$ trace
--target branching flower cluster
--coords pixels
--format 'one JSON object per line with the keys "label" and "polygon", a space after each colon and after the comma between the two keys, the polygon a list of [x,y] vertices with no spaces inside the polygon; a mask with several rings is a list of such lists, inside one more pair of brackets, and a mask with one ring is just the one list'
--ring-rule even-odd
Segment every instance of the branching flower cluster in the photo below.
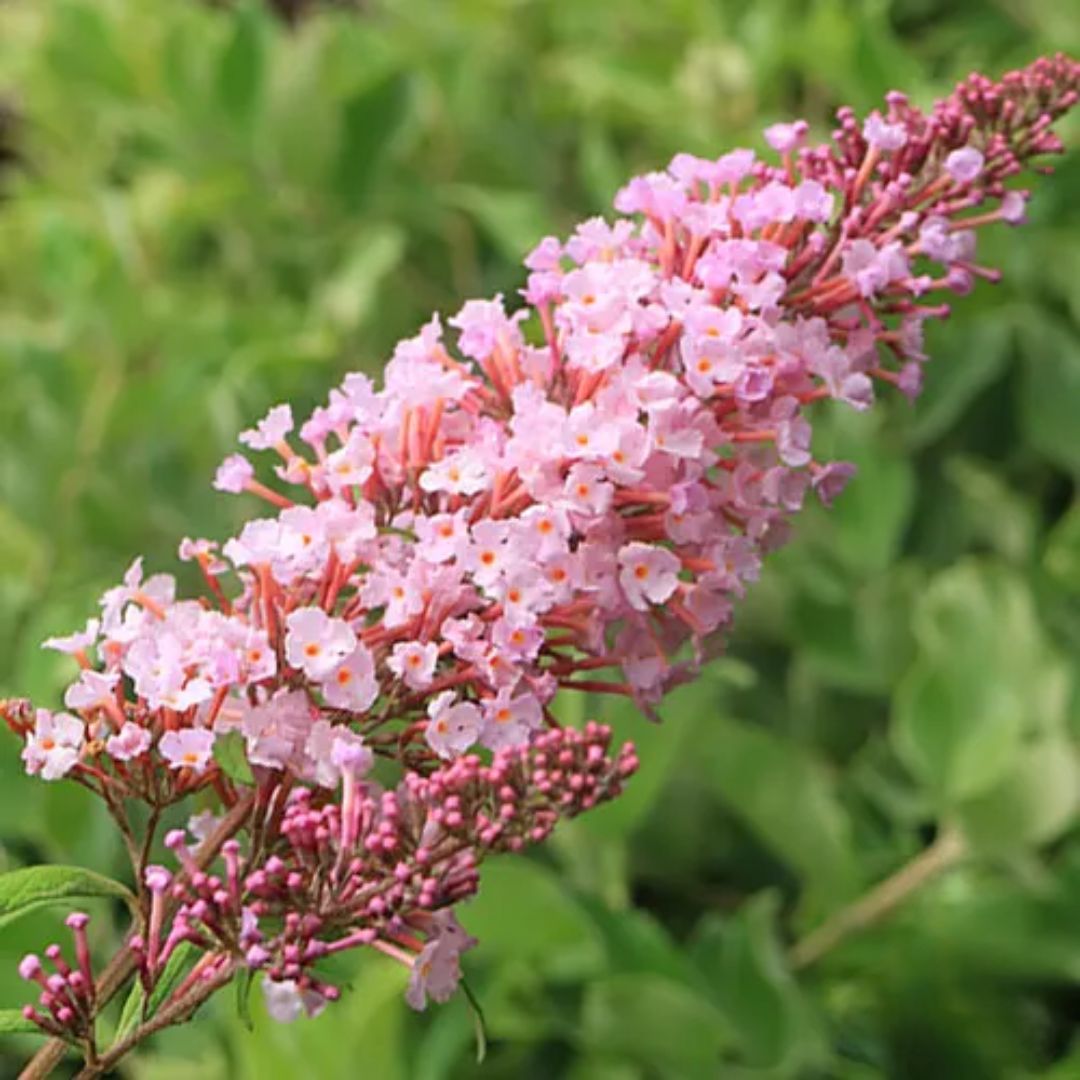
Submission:
{"label": "branching flower cluster", "polygon": [[[149,995],[183,942],[200,956],[160,1013],[185,1018],[207,994],[246,968],[262,972],[271,1012],[284,1019],[318,1011],[339,993],[318,971],[323,957],[355,947],[374,948],[410,967],[409,1003],[446,999],[460,980],[459,955],[474,944],[455,919],[454,906],[476,892],[482,858],[544,840],[557,821],[614,798],[638,764],[631,746],[613,751],[606,728],[563,729],[551,709],[561,690],[625,694],[647,712],[719,648],[736,604],[811,492],[830,503],[854,469],[813,455],[808,406],[828,397],[864,411],[882,383],[915,398],[923,378],[923,324],[949,312],[941,297],[998,275],[975,260],[976,230],[1024,220],[1028,191],[1010,185],[1028,160],[1061,151],[1050,123],[1078,100],[1080,64],[1056,56],[994,81],[974,75],[926,114],[898,94],[861,123],[845,108],[831,143],[808,147],[804,122],[767,128],[773,161],[739,149],[712,161],[680,153],[664,171],[635,178],[616,195],[617,220],[586,220],[567,241],[546,237],[528,257],[524,306],[508,313],[502,299],[470,301],[444,326],[437,316],[393,352],[381,385],[353,373],[304,421],[280,404],[239,440],[271,458],[263,467],[235,453],[216,472],[218,490],[255,495],[270,509],[224,543],[185,539],[179,550],[205,577],[206,596],[180,600],[170,575],[145,575],[137,559],[83,631],[45,644],[73,656],[81,669],[59,713],[10,702],[5,710],[30,774],[78,781],[105,800],[131,850],[143,911],[123,955]],[[83,1046],[92,1063],[95,994],[83,943],[75,970],[53,949],[54,975],[28,957],[23,973],[43,986],[40,1006],[26,1011],[44,1030]],[[200,791],[218,799],[223,819],[200,817],[164,838],[172,866],[150,864],[163,813]],[[149,831],[135,829],[132,802],[150,807]]]}

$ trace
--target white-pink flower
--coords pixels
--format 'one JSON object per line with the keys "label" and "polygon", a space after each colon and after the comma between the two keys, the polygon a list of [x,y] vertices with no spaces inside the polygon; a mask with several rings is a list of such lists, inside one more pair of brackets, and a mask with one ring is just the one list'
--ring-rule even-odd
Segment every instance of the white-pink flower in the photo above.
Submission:
{"label": "white-pink flower", "polygon": [[460,958],[464,952],[474,947],[478,943],[461,927],[452,911],[444,909],[435,915],[428,942],[414,960],[405,999],[412,1008],[421,1011],[426,1007],[428,998],[440,1003],[447,1001],[457,989],[462,977]]}
{"label": "white-pink flower", "polygon": [[481,711],[473,704],[468,702],[456,702],[453,691],[444,691],[436,696],[428,705],[429,720],[425,729],[425,736],[429,745],[441,758],[450,759],[464,753],[478,738],[482,723]]}
{"label": "white-pink flower", "polygon": [[387,661],[387,667],[413,690],[423,690],[431,684],[439,653],[438,645],[433,642],[414,641],[395,644]]}
{"label": "white-pink flower", "polygon": [[39,775],[46,780],[56,780],[67,774],[78,762],[85,735],[85,725],[81,719],[66,713],[52,713],[44,709],[37,709],[34,730],[28,737],[21,756],[30,775]]}
{"label": "white-pink flower", "polygon": [[668,600],[678,587],[679,558],[666,548],[639,542],[634,542],[621,547],[618,556],[620,570],[619,580],[628,601],[636,610],[646,611],[650,604],[661,604]]}
{"label": "white-pink flower", "polygon": [[321,684],[324,698],[328,705],[358,713],[366,711],[377,698],[379,687],[374,673],[375,669],[373,657],[364,645],[358,644],[351,654],[326,676]]}
{"label": "white-pink flower", "polygon": [[259,421],[255,428],[242,432],[239,437],[240,442],[256,450],[263,450],[277,447],[293,429],[293,417],[289,404],[280,404],[270,409],[266,417]]}
{"label": "white-pink flower", "polygon": [[142,755],[149,749],[151,742],[151,735],[147,729],[131,721],[126,721],[118,732],[107,739],[105,746],[107,752],[114,760],[127,761]]}
{"label": "white-pink flower", "polygon": [[503,688],[496,696],[484,703],[484,726],[480,736],[483,745],[493,750],[520,745],[528,741],[530,734],[543,726],[543,714],[540,704],[532,694],[522,693],[514,697],[510,688]]}
{"label": "white-pink flower", "polygon": [[116,672],[103,673],[88,669],[81,672],[78,680],[66,689],[63,702],[69,709],[93,709],[101,706],[114,696],[116,685],[120,674]]}
{"label": "white-pink flower", "polygon": [[172,769],[188,768],[198,772],[204,771],[209,763],[212,753],[215,735],[212,730],[201,728],[167,731],[159,741],[158,750]]}
{"label": "white-pink flower", "polygon": [[305,607],[294,611],[286,618],[286,656],[290,664],[300,669],[311,678],[320,679],[326,676],[356,649],[357,638],[347,623],[340,619],[328,616],[321,608]]}
{"label": "white-pink flower", "polygon": [[280,1023],[292,1023],[302,1015],[313,1018],[321,1013],[328,1001],[324,996],[311,988],[301,989],[295,980],[273,980],[265,975],[262,980],[262,986],[267,1012],[271,1018]]}

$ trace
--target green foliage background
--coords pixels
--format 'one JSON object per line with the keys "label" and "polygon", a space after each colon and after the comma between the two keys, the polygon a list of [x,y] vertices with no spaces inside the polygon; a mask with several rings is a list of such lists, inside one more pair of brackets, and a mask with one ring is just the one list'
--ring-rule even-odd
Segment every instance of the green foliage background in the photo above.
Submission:
{"label": "green foliage background", "polygon": [[[569,827],[537,857],[493,863],[466,922],[484,943],[467,964],[493,1037],[486,1065],[474,1064],[470,1019],[461,999],[416,1018],[402,1004],[404,973],[378,958],[349,966],[350,993],[317,1021],[279,1028],[255,1008],[251,1034],[228,996],[130,1061],[123,1075],[140,1080],[323,1077],[625,1080],[665,1078],[1080,1078],[1080,698],[1076,658],[1080,653],[1080,130],[1071,125],[1073,156],[1038,190],[1029,227],[987,238],[988,260],[1007,269],[1006,282],[959,302],[953,320],[930,331],[934,365],[917,410],[893,400],[869,416],[822,412],[818,440],[861,466],[835,513],[806,513],[798,541],[776,558],[742,612],[729,656],[667,703],[662,730],[601,700],[566,705],[609,720],[640,745],[645,766],[625,800]],[[260,3],[208,6],[189,0],[11,0],[0,7],[0,117],[16,162],[0,169],[0,692],[54,700],[71,671],[37,642],[78,626],[137,551],[170,570],[181,535],[223,536],[246,508],[208,489],[213,469],[242,428],[281,398],[312,405],[349,369],[371,369],[434,308],[451,314],[465,298],[520,286],[519,258],[542,235],[606,209],[620,180],[685,150],[714,155],[735,144],[759,145],[764,123],[802,114],[823,134],[838,103],[868,109],[895,85],[925,104],[973,66],[995,73],[1052,49],[1080,50],[1080,9],[1058,0],[376,0],[283,26]],[[6,867],[53,859],[121,874],[122,856],[106,822],[79,790],[24,779],[13,742],[0,755],[0,840]],[[796,977],[784,961],[789,944],[916,855],[946,825],[963,831],[973,856]],[[0,1004],[22,1004],[16,958],[58,935],[59,916],[46,910],[0,930]],[[0,1070],[10,1076],[35,1042],[10,1040]],[[103,950],[123,920],[105,906],[95,924]]]}

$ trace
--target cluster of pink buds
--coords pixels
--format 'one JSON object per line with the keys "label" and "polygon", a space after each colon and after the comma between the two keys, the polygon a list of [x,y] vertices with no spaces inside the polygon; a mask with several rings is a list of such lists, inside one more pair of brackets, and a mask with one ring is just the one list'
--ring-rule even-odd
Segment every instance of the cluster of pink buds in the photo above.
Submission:
{"label": "cluster of pink buds", "polygon": [[66,925],[71,930],[75,946],[75,966],[68,965],[60,945],[52,944],[44,950],[46,959],[53,968],[53,974],[47,974],[40,958],[32,953],[24,957],[18,968],[21,977],[42,987],[37,1008],[29,1004],[22,1009],[24,1017],[49,1033],[76,1043],[83,1043],[92,1036],[96,999],[95,983],[86,931],[90,916],[80,911],[67,916]]}
{"label": "cluster of pink buds", "polygon": [[[45,644],[73,656],[81,669],[58,713],[11,704],[5,712],[29,771],[51,781],[69,775],[101,796],[128,836],[127,802],[138,799],[159,813],[194,792],[214,790],[248,841],[224,846],[222,875],[171,836],[181,867],[177,877],[136,860],[147,918],[133,946],[148,986],[181,940],[204,949],[211,983],[241,964],[267,972],[280,1015],[310,1012],[336,993],[312,969],[329,952],[367,944],[411,964],[413,1004],[447,994],[469,940],[451,916],[453,905],[475,892],[480,858],[544,839],[558,819],[614,796],[636,762],[631,748],[609,757],[604,730],[562,731],[550,706],[557,692],[574,690],[628,695],[648,711],[720,646],[736,603],[811,491],[828,504],[852,474],[851,466],[814,457],[807,407],[827,397],[866,410],[882,382],[915,397],[922,381],[924,323],[949,311],[940,298],[997,275],[974,260],[977,229],[1023,220],[1028,192],[1008,185],[1029,159],[1061,151],[1050,123],[1078,101],[1080,65],[1059,55],[993,82],[973,76],[927,115],[898,94],[861,123],[846,109],[831,143],[808,147],[806,123],[770,126],[771,162],[739,149],[712,160],[678,154],[665,171],[635,178],[615,196],[622,218],[585,221],[567,241],[546,237],[528,257],[524,307],[508,313],[501,299],[468,302],[444,327],[438,316],[394,350],[381,385],[353,373],[302,423],[280,404],[239,440],[273,458],[261,479],[249,458],[234,453],[218,469],[216,488],[255,496],[270,508],[225,543],[184,539],[179,556],[198,564],[208,589],[201,599],[178,599],[172,576],[145,576],[137,559],[83,631]],[[376,756],[395,763],[401,781],[385,792],[367,778]]]}
{"label": "cluster of pink buds", "polygon": [[[227,962],[266,972],[271,983],[286,983],[310,1003],[337,997],[337,990],[312,972],[323,957],[367,945],[409,964],[417,987],[427,986],[417,954],[432,948],[432,933],[460,941],[461,931],[448,909],[477,892],[479,864],[486,855],[544,841],[559,818],[573,816],[617,795],[638,764],[630,747],[609,757],[610,729],[590,722],[583,731],[559,728],[542,734],[529,745],[498,751],[487,765],[474,755],[464,756],[427,777],[408,772],[396,791],[381,790],[373,782],[347,782],[340,804],[325,793],[301,786],[290,791],[273,838],[266,837],[261,850],[244,852],[235,838],[222,845],[223,875],[207,873],[195,863],[183,830],[168,833],[164,843],[176,854],[185,873],[175,878],[161,866],[148,866],[144,880],[152,896],[148,935],[133,939],[144,984],[151,989],[179,944],[189,942]],[[163,919],[168,895],[179,905],[169,925]],[[284,1000],[280,987],[266,987],[277,1007]],[[440,986],[452,989],[444,969]]]}

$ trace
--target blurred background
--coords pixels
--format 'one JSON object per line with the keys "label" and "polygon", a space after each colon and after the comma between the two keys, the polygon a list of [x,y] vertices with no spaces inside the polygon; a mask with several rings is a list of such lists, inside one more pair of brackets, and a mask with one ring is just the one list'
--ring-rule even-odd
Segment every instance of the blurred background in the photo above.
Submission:
{"label": "blurred background", "polygon": [[[832,514],[807,512],[797,542],[775,558],[741,614],[728,657],[667,702],[662,729],[599,699],[568,704],[638,741],[645,766],[624,800],[568,827],[535,857],[492,863],[466,922],[483,944],[466,962],[492,1038],[486,1063],[477,1067],[470,1017],[461,998],[416,1017],[402,1003],[404,972],[379,958],[350,965],[346,997],[316,1021],[274,1026],[255,1000],[250,1030],[228,995],[124,1064],[132,1080],[279,1078],[664,1080],[668,1078],[977,1079],[1080,1078],[1080,693],[1080,334],[1080,125],[1071,124],[1072,157],[1037,192],[1028,227],[985,237],[986,262],[1005,267],[1006,282],[961,301],[951,322],[930,329],[929,388],[915,411],[897,399],[868,415],[821,413],[820,446],[859,463],[860,475]],[[605,210],[621,181],[684,150],[714,156],[738,143],[760,147],[764,124],[803,115],[823,137],[839,103],[866,110],[895,86],[925,105],[973,67],[995,74],[1050,50],[1080,50],[1080,7],[1058,0],[375,0],[346,3],[169,0],[6,0],[0,15],[0,693],[54,701],[71,672],[39,640],[78,627],[137,552],[172,571],[180,536],[224,536],[252,506],[209,490],[214,468],[241,430],[279,399],[310,407],[350,369],[376,372],[396,339],[467,298],[520,287],[520,257],[543,235]],[[76,786],[25,780],[13,741],[0,752],[0,857],[5,868],[46,859],[125,871],[108,822]],[[785,957],[791,943],[922,851],[946,827],[962,829],[974,853],[881,921],[794,975]],[[0,929],[0,1005],[24,1003],[16,959],[56,937],[60,915],[46,911]],[[12,1076],[35,1042],[4,1043],[0,1075]],[[95,922],[104,948],[114,914]]]}

